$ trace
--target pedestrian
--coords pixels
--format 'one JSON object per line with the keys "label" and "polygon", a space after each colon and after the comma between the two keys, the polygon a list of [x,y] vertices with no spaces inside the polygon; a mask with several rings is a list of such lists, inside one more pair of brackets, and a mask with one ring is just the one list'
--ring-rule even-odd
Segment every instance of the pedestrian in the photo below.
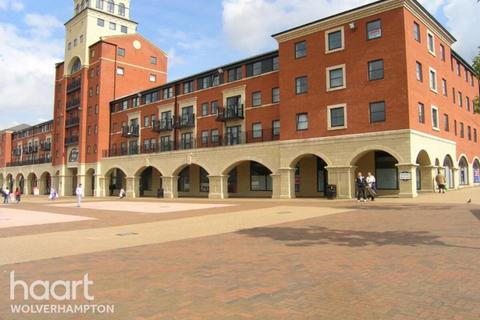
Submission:
{"label": "pedestrian", "polygon": [[374,201],[377,194],[376,191],[376,180],[374,175],[370,172],[368,172],[367,175],[366,179],[366,183],[367,199],[369,199],[372,201]]}
{"label": "pedestrian", "polygon": [[436,183],[437,183],[439,191],[439,193],[445,193],[446,187],[446,179],[442,171],[440,169],[436,177],[435,178]]}
{"label": "pedestrian", "polygon": [[21,200],[21,192],[19,188],[16,188],[15,195],[15,200],[17,204],[19,204]]}
{"label": "pedestrian", "polygon": [[55,189],[56,188],[51,187],[50,189],[50,193],[49,198],[51,200],[56,200],[58,197],[57,193]]}
{"label": "pedestrian", "polygon": [[365,190],[366,186],[366,182],[365,178],[362,173],[363,172],[359,172],[356,179],[357,195],[357,200],[358,202],[362,201],[362,202],[366,201]]}
{"label": "pedestrian", "polygon": [[3,188],[1,189],[0,190],[2,195],[4,199],[3,199],[4,201],[3,202],[4,204],[8,204],[8,194],[4,188]]}
{"label": "pedestrian", "polygon": [[76,189],[75,193],[77,198],[77,207],[80,208],[83,195],[83,191],[82,184],[79,184],[77,188]]}
{"label": "pedestrian", "polygon": [[126,191],[122,188],[119,193],[119,197],[120,199],[124,199],[126,196]]}

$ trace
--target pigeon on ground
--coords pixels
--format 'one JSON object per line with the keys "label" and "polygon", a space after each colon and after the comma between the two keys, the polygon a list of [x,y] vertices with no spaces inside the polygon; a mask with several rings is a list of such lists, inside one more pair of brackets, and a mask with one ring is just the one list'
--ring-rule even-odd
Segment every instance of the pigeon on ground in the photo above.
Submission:
{"label": "pigeon on ground", "polygon": [[469,204],[473,201],[470,199],[466,202]]}

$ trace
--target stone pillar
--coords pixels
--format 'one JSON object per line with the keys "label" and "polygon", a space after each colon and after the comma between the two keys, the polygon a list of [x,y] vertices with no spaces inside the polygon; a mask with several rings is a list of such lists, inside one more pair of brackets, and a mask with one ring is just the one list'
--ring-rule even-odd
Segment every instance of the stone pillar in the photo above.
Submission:
{"label": "stone pillar", "polygon": [[212,199],[227,199],[228,197],[228,175],[222,175],[218,176],[208,176],[209,180],[209,198]]}
{"label": "stone pillar", "polygon": [[126,177],[126,193],[128,198],[135,198],[139,196],[139,189],[140,181],[140,177]]}
{"label": "stone pillar", "polygon": [[326,167],[328,174],[328,183],[337,186],[337,198],[342,199],[350,199],[355,197],[355,183],[354,177],[357,166],[329,166]]}
{"label": "stone pillar", "polygon": [[435,178],[437,174],[438,167],[434,166],[420,166],[421,178],[421,191],[424,192],[434,192],[436,191],[436,187]]}
{"label": "stone pillar", "polygon": [[[402,198],[414,198],[418,196],[417,188],[417,184],[416,171],[419,164],[410,164],[398,164],[396,165],[398,169],[399,175],[399,190],[400,188],[399,197]],[[410,180],[401,180],[402,173],[405,175],[409,175]]]}
{"label": "stone pillar", "polygon": [[59,178],[58,186],[58,194],[63,197],[68,196],[72,196],[73,187],[73,183],[72,176],[61,175],[57,177]]}
{"label": "stone pillar", "polygon": [[468,186],[473,187],[474,185],[474,173],[473,162],[468,164]]}
{"label": "stone pillar", "polygon": [[295,198],[295,168],[281,168],[278,170],[278,174],[272,174],[272,197],[275,199],[291,199]]}
{"label": "stone pillar", "polygon": [[98,175],[94,175],[94,177],[92,178],[96,179],[95,197],[106,197],[106,178],[102,176]]}
{"label": "stone pillar", "polygon": [[454,167],[453,169],[452,167],[452,173],[454,189],[457,190],[460,188],[460,172],[458,167]]}
{"label": "stone pillar", "polygon": [[[86,184],[86,176],[84,175],[77,174],[77,185],[81,184],[83,189],[83,195],[86,196],[87,194],[87,190],[88,186]],[[75,185],[74,187],[76,187]]]}
{"label": "stone pillar", "polygon": [[162,183],[164,190],[164,198],[171,199],[179,198],[178,197],[178,181],[179,177],[177,176],[162,176]]}

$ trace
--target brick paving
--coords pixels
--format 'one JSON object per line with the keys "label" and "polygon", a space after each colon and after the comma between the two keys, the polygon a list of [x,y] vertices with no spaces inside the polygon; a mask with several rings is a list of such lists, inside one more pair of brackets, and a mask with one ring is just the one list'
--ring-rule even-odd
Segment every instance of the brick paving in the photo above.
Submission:
{"label": "brick paving", "polygon": [[[236,232],[211,236],[24,263],[0,267],[0,319],[272,319],[340,319],[344,320],[397,319],[480,320],[480,205],[466,204],[446,198],[440,203],[382,200],[378,202],[359,205],[355,202],[317,203],[319,207],[331,206],[348,208],[352,211],[304,220],[240,230]],[[95,282],[91,290],[98,304],[115,303],[115,314],[108,316],[61,315],[12,315],[9,310],[8,272],[15,270],[18,277],[29,282],[36,280],[80,279],[86,271]],[[267,201],[238,202],[240,208],[222,210],[244,210],[243,205],[261,210],[279,203]],[[161,217],[139,216],[125,218],[124,211],[115,223],[127,224],[143,222]],[[14,235],[51,232],[51,226],[38,226],[36,230],[30,227],[16,228]],[[92,228],[106,225],[101,212],[89,213],[84,210],[83,215],[101,217]],[[62,229],[85,228],[84,222],[75,222]],[[183,217],[186,213],[172,213],[167,219]],[[196,212],[196,216],[210,214],[211,210]],[[289,203],[304,206],[304,200]],[[30,204],[32,210],[40,205]],[[465,191],[467,195],[478,190]],[[309,207],[317,202],[307,202]],[[112,212],[106,216],[117,216]]]}

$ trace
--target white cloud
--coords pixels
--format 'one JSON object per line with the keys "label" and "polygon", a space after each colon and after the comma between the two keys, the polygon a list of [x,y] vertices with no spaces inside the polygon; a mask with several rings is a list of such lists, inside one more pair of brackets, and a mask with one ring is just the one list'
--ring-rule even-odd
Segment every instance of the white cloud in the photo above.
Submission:
{"label": "white cloud", "polygon": [[62,28],[63,24],[56,17],[48,15],[32,14],[27,14],[24,19],[25,24],[30,27],[30,31],[36,36],[43,37],[50,37],[53,31],[57,28]]}
{"label": "white cloud", "polygon": [[24,8],[24,3],[18,0],[0,0],[0,10],[5,10],[22,11]]}
{"label": "white cloud", "polygon": [[[53,108],[54,64],[60,61],[63,54],[63,40],[44,36],[51,33],[47,26],[43,30],[43,36],[31,29],[27,29],[23,32],[13,24],[0,23],[0,79],[0,128],[5,128],[18,121],[34,123],[42,119],[48,119],[52,117]],[[53,24],[50,28],[57,28]]]}
{"label": "white cloud", "polygon": [[438,11],[444,4],[446,0],[420,0],[420,3],[432,14],[436,14]]}

